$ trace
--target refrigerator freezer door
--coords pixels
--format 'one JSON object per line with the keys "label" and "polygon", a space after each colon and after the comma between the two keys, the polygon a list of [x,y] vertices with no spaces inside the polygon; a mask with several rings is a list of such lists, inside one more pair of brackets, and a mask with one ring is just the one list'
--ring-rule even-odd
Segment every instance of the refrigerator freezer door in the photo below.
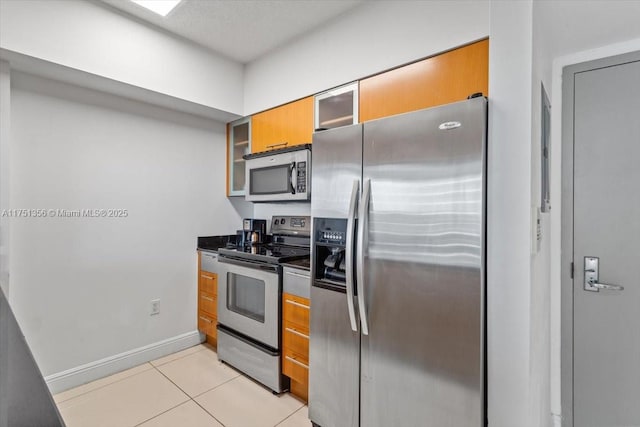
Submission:
{"label": "refrigerator freezer door", "polygon": [[359,388],[360,334],[351,330],[344,293],[311,286],[311,313],[310,326],[311,330],[309,368],[309,418],[318,425],[324,427],[359,427]]}
{"label": "refrigerator freezer door", "polygon": [[361,179],[362,165],[362,125],[358,124],[314,133],[313,140],[312,175],[312,191],[311,212],[313,217],[336,218],[347,218],[352,190],[352,181]]}
{"label": "refrigerator freezer door", "polygon": [[[358,318],[353,310],[353,325],[349,313],[349,304],[354,304],[353,298],[348,299],[347,293],[312,286],[311,291],[309,377],[309,418],[315,423],[323,427],[359,427],[360,343],[360,333],[352,330],[352,326],[357,327]],[[360,182],[362,171],[362,125],[353,125],[314,133],[312,167],[313,173],[311,210],[313,218],[333,218],[348,219],[350,208],[355,212],[356,204],[352,197]],[[325,267],[315,263],[315,234],[312,238],[312,278],[316,277],[316,269]]]}
{"label": "refrigerator freezer door", "polygon": [[484,246],[486,103],[484,97],[370,122],[364,124],[363,181],[370,180],[371,190],[369,211],[368,242],[364,256],[365,292],[370,335],[362,335],[361,388],[361,426],[374,427],[400,426],[477,427],[484,425]]}

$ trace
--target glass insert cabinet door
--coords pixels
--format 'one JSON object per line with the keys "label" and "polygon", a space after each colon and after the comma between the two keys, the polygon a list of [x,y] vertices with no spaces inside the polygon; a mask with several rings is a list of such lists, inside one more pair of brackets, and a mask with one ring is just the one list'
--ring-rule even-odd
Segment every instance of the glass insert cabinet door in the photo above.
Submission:
{"label": "glass insert cabinet door", "polygon": [[314,125],[316,131],[329,129],[358,123],[358,83],[354,82],[322,93],[315,96],[315,120]]}
{"label": "glass insert cabinet door", "polygon": [[227,278],[227,302],[226,300],[227,309],[241,315],[262,323],[265,323],[265,297],[266,293],[265,286],[265,282],[262,280],[236,273],[229,272]]}
{"label": "glass insert cabinet door", "polygon": [[242,156],[251,152],[251,125],[250,116],[231,123],[229,125],[228,158],[229,156],[228,175],[228,196],[245,196],[245,161]]}

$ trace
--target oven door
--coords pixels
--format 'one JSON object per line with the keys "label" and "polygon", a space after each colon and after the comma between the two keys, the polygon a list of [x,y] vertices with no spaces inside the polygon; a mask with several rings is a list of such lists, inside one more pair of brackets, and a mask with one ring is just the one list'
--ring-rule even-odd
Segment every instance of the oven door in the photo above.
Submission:
{"label": "oven door", "polygon": [[283,201],[303,201],[310,200],[310,187],[309,183],[311,175],[310,151],[307,149],[247,159],[246,167],[246,178],[247,186],[245,198],[247,201],[258,202]]}
{"label": "oven door", "polygon": [[280,286],[280,267],[276,265],[219,256],[218,317],[218,322],[223,325],[264,344],[275,350],[279,350],[279,319],[281,291]]}

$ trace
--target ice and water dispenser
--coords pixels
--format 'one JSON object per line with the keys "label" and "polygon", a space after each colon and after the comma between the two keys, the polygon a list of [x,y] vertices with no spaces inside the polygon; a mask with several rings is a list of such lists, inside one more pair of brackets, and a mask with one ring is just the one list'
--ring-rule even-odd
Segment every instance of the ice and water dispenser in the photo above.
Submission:
{"label": "ice and water dispenser", "polygon": [[314,281],[327,285],[332,285],[341,287],[345,287],[345,265],[346,263],[345,256],[347,219],[325,218],[314,218],[314,229],[315,245],[314,252],[315,262]]}

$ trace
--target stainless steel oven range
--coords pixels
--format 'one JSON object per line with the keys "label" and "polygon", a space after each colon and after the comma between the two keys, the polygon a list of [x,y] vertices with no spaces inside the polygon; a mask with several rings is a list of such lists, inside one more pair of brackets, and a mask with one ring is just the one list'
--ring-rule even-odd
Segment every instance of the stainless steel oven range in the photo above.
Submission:
{"label": "stainless steel oven range", "polygon": [[282,268],[278,263],[310,257],[310,217],[300,216],[273,216],[271,226],[272,242],[268,244],[248,245],[235,248],[219,248],[218,325],[218,356],[220,360],[233,366],[278,393],[288,389],[288,380],[281,373],[281,324]]}

